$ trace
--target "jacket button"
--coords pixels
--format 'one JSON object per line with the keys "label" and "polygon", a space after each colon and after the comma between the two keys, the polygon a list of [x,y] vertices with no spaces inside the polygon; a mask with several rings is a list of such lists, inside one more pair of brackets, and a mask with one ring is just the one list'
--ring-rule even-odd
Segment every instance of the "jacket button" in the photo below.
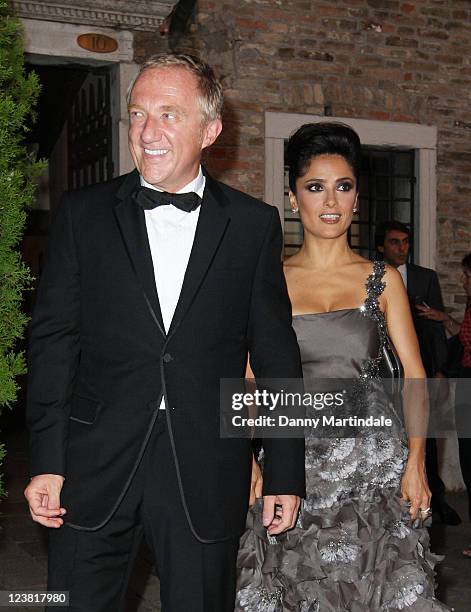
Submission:
{"label": "jacket button", "polygon": [[163,360],[165,363],[169,363],[173,359],[171,355],[168,353],[167,353],[163,355]]}

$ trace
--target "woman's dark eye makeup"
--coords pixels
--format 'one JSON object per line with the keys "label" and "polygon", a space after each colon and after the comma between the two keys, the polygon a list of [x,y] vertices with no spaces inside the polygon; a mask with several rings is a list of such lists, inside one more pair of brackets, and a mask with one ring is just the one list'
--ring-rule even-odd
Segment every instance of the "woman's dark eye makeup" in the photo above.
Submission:
{"label": "woman's dark eye makeup", "polygon": [[[311,192],[318,192],[324,190],[324,185],[320,182],[306,183],[306,189]],[[347,192],[353,189],[353,182],[343,180],[338,183],[337,188],[338,190]]]}
{"label": "woman's dark eye makeup", "polygon": [[317,192],[322,190],[323,186],[321,183],[315,182],[316,183],[311,183],[306,185],[307,190],[313,192]]}

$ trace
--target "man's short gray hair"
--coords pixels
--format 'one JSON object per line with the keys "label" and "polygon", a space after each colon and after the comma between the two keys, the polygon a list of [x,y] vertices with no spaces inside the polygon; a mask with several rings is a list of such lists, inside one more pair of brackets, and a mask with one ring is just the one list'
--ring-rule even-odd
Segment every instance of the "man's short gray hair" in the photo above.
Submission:
{"label": "man's short gray hair", "polygon": [[129,106],[130,103],[132,91],[137,80],[146,70],[160,68],[181,67],[190,71],[197,78],[199,91],[198,102],[203,115],[203,121],[206,123],[221,118],[223,105],[223,92],[222,87],[213,70],[207,63],[195,56],[189,54],[172,53],[168,54],[161,54],[151,57],[141,66],[140,70],[131,83],[127,91],[126,100]]}

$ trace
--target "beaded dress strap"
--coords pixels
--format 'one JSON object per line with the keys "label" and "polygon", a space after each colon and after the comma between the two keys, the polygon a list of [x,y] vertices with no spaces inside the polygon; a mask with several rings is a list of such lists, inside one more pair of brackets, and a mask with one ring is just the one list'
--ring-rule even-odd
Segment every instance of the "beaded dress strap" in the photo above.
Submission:
{"label": "beaded dress strap", "polygon": [[377,322],[381,338],[383,341],[383,334],[385,330],[385,317],[379,306],[379,298],[386,286],[385,282],[382,280],[385,273],[385,261],[375,260],[373,263],[373,270],[367,279],[365,284],[367,296],[360,310],[367,316]]}
{"label": "beaded dress strap", "polygon": [[364,304],[363,310],[367,312],[370,316],[378,313],[383,314],[382,313],[379,307],[379,298],[386,286],[382,279],[385,273],[385,261],[375,260],[373,263],[373,270],[368,277],[365,285],[367,294]]}
{"label": "beaded dress strap", "polygon": [[379,336],[379,349],[377,357],[368,359],[362,367],[363,372],[361,377],[376,377],[379,371],[379,367],[382,357],[382,351],[387,338],[387,327],[385,317],[379,306],[379,298],[387,285],[383,280],[386,266],[385,262],[380,260],[373,261],[373,270],[367,279],[365,284],[367,296],[361,310],[363,314],[376,322]]}

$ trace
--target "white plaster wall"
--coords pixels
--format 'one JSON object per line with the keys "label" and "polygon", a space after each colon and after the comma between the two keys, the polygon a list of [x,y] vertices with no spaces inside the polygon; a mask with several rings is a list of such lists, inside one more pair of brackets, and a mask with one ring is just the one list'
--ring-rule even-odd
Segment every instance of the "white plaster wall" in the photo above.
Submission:
{"label": "white plaster wall", "polygon": [[[75,58],[82,58],[89,61],[101,62],[133,62],[133,32],[122,30],[117,30],[88,25],[79,25],[50,21],[20,19],[23,25],[25,50],[29,53],[34,54]],[[111,53],[96,53],[88,51],[80,47],[77,42],[78,36],[88,33],[101,33],[115,39],[118,43],[118,49]]]}

